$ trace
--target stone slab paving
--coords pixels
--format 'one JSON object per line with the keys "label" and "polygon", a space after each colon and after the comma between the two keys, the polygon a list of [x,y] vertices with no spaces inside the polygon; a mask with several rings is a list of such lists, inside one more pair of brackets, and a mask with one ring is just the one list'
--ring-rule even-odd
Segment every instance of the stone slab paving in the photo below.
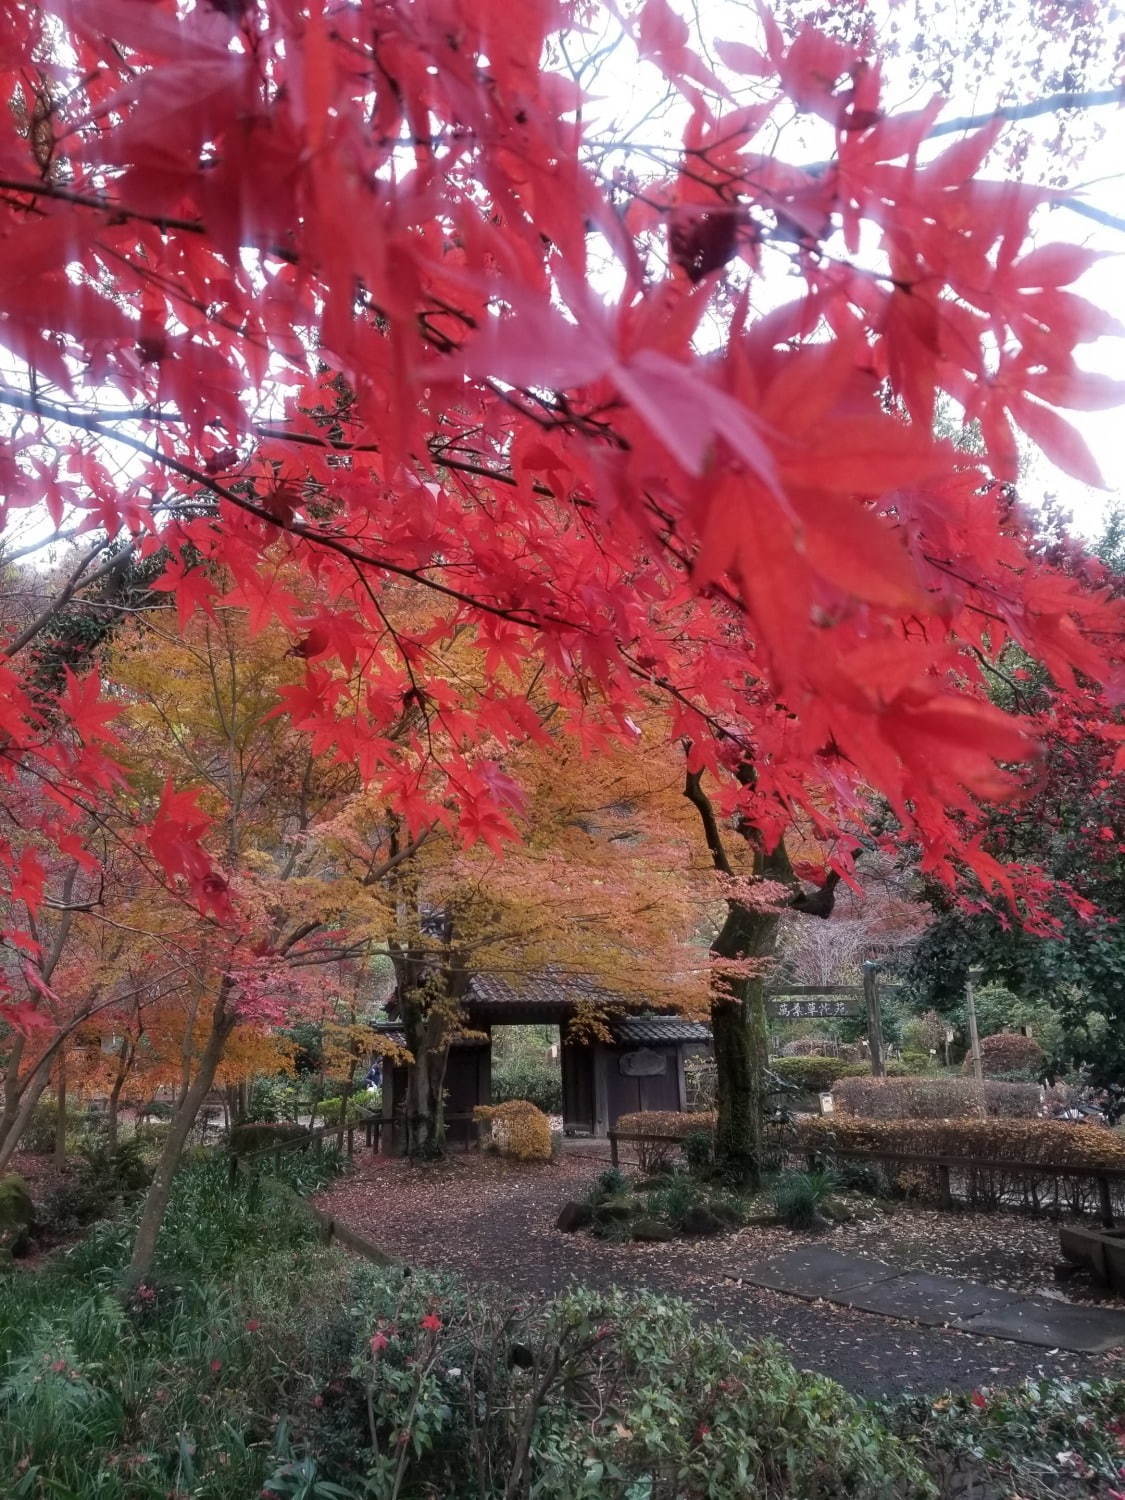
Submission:
{"label": "stone slab paving", "polygon": [[826,1300],[843,1306],[932,1327],[941,1327],[1048,1348],[1097,1354],[1125,1343],[1125,1312],[1094,1306],[1078,1306],[1046,1298],[1036,1298],[952,1278],[900,1270],[880,1260],[841,1253],[825,1246],[805,1246],[758,1267],[731,1269],[730,1277],[808,1300]]}

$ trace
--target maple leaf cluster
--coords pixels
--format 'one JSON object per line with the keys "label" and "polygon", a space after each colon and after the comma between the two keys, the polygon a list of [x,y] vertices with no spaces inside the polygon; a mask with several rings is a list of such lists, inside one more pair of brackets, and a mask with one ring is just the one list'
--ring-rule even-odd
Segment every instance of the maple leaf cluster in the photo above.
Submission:
{"label": "maple leaf cluster", "polygon": [[[1044,553],[1015,495],[1019,437],[1088,484],[1102,479],[1067,411],[1116,404],[1125,387],[1081,367],[1081,346],[1122,329],[1072,288],[1097,252],[1034,239],[1055,190],[990,171],[1005,123],[999,117],[934,150],[945,100],[889,112],[877,46],[864,33],[781,25],[762,4],[755,37],[705,46],[666,0],[648,0],[620,24],[638,65],[662,75],[684,122],[681,140],[617,171],[597,139],[581,75],[560,61],[585,12],[567,1],[236,5],[11,0],[0,39],[0,303],[3,523],[36,506],[95,543],[66,587],[74,593],[111,542],[158,568],[153,591],[174,594],[181,628],[237,610],[255,633],[281,631],[295,667],[280,706],[313,751],[351,769],[414,839],[436,825],[465,846],[503,847],[517,833],[521,800],[508,762],[545,731],[526,684],[550,705],[551,728],[588,754],[631,739],[639,716],[661,703],[667,741],[690,740],[693,763],[725,780],[721,806],[773,845],[800,819],[846,869],[876,792],[935,874],[950,880],[966,862],[993,888],[1006,876],[977,838],[980,802],[1012,793],[1035,746],[1035,725],[989,702],[978,667],[1017,645],[1047,669],[1060,700],[1095,683],[1116,701],[1125,603],[1103,584]],[[44,697],[27,667],[37,622],[11,631],[0,669],[5,794],[39,785],[35,838],[89,861],[83,829],[121,789],[112,696],[92,671]],[[188,776],[120,836],[206,917],[237,930],[238,899],[214,844],[203,794]],[[813,165],[775,154],[772,129],[792,109],[817,122],[831,154]],[[3,831],[0,867],[24,894],[39,880],[22,838]],[[938,403],[951,403],[982,436],[971,454],[934,429]],[[487,669],[468,692],[447,662],[451,649],[481,652]],[[781,263],[791,296],[757,295]],[[400,607],[407,584],[430,603]]]}

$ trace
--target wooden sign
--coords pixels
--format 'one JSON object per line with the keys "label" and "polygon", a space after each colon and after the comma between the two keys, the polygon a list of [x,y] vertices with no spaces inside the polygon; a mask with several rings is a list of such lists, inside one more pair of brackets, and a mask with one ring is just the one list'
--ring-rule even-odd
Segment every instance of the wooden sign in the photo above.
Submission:
{"label": "wooden sign", "polygon": [[836,1019],[861,1014],[864,1007],[859,999],[852,997],[825,997],[821,998],[774,999],[767,1002],[768,1013],[771,1019],[778,1020]]}

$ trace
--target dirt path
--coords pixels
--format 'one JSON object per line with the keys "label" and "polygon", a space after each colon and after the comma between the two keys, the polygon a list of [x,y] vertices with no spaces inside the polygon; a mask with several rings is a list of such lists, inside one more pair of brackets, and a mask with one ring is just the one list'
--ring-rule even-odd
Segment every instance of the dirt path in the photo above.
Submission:
{"label": "dirt path", "polygon": [[[380,1157],[360,1158],[355,1174],[333,1185],[315,1201],[325,1209],[409,1264],[458,1272],[476,1286],[502,1286],[520,1297],[550,1295],[569,1284],[657,1291],[683,1296],[735,1334],[778,1339],[798,1366],[832,1375],[858,1394],[885,1394],[1009,1384],[1038,1374],[1125,1374],[1125,1360],[1120,1353],[1092,1358],[920,1327],[819,1302],[811,1304],[737,1282],[739,1270],[795,1247],[803,1237],[778,1227],[751,1227],[720,1239],[673,1242],[669,1245],[615,1245],[554,1230],[561,1203],[578,1195],[605,1164],[589,1157],[569,1156],[548,1167],[522,1167],[472,1154],[427,1169]],[[1040,1293],[1051,1289],[1051,1268],[1057,1257],[1057,1227],[1046,1223],[997,1216],[945,1215],[912,1207],[870,1224],[843,1225],[830,1238],[836,1248],[894,1255],[896,1263]]]}

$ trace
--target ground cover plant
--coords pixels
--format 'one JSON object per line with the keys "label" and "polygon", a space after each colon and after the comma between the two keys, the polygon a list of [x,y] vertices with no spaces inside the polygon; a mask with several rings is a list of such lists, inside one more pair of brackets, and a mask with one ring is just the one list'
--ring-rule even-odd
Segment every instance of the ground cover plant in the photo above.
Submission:
{"label": "ground cover plant", "polygon": [[496,1500],[532,1496],[553,1500],[703,1500],[751,1493],[773,1500],[930,1500],[961,1495],[967,1474],[1043,1500],[1112,1497],[1125,1387],[1060,1383],[874,1406],[860,1402],[828,1378],[798,1372],[774,1344],[740,1348],[719,1327],[700,1325],[684,1303],[663,1296],[580,1291],[518,1307],[454,1277],[371,1266],[327,1247],[290,1188],[312,1189],[332,1163],[298,1156],[282,1164],[289,1182],[247,1176],[232,1192],[221,1160],[194,1161],[177,1179],[161,1254],[151,1276],[123,1294],[130,1220],[98,1224],[80,1246],[39,1270],[10,1272],[0,1280],[0,1492],[14,1500],[299,1500]]}

